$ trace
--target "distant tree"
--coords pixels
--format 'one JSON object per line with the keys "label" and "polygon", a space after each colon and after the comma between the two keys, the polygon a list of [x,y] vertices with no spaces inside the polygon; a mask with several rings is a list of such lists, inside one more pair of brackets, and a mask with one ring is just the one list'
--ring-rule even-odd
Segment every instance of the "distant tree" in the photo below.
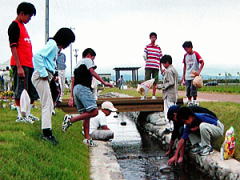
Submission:
{"label": "distant tree", "polygon": [[225,85],[229,84],[227,83],[228,79],[228,74],[229,73],[225,72]]}
{"label": "distant tree", "polygon": [[102,79],[105,81],[110,82],[110,78],[103,77]]}

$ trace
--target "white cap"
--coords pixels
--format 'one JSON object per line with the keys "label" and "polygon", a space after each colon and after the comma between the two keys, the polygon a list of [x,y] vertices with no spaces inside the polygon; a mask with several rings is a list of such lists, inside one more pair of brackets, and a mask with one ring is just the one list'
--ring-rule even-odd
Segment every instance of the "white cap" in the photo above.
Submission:
{"label": "white cap", "polygon": [[106,109],[112,111],[112,112],[116,112],[117,110],[112,103],[113,102],[107,101],[106,101],[102,103],[101,107],[102,109]]}

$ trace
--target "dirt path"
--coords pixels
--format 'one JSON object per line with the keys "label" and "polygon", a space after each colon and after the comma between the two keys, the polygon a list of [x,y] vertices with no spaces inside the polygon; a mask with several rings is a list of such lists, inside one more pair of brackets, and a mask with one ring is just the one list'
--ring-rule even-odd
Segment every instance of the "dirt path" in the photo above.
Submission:
{"label": "dirt path", "polygon": [[[227,94],[219,93],[212,93],[202,92],[198,92],[198,100],[201,101],[214,101],[227,102],[231,102],[240,103],[240,95]],[[180,91],[178,92],[179,96],[181,96],[185,97],[185,91]],[[184,98],[184,99],[185,100],[187,98]]]}
{"label": "dirt path", "polygon": [[[240,95],[232,94],[218,93],[212,92],[214,93],[206,92],[198,92],[198,101],[214,101],[227,102],[231,102],[240,103]],[[185,91],[178,91],[178,96],[180,97],[184,97],[184,102],[187,102],[186,94]],[[160,96],[158,95],[162,93],[162,91],[158,90],[157,91],[156,96]],[[136,90],[135,88],[130,88],[128,89],[132,89]],[[151,90],[150,91],[151,93]]]}

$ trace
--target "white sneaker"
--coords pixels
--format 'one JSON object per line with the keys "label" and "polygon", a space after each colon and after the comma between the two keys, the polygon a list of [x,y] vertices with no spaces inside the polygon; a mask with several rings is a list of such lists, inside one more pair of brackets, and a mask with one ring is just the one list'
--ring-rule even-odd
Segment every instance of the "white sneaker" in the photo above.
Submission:
{"label": "white sneaker", "polygon": [[64,117],[64,119],[62,123],[62,131],[64,132],[68,131],[67,130],[72,124],[70,121],[70,120],[72,117],[72,115],[66,114]]}
{"label": "white sneaker", "polygon": [[147,98],[145,96],[141,96],[141,100],[145,100]]}
{"label": "white sneaker", "polygon": [[24,117],[17,117],[16,122],[22,122],[26,123],[26,118]]}
{"label": "white sneaker", "polygon": [[192,101],[188,101],[187,104],[187,106],[193,106],[193,102]]}
{"label": "white sneaker", "polygon": [[199,102],[197,100],[193,100],[192,104],[195,106],[199,106]]}
{"label": "white sneaker", "polygon": [[154,100],[157,99],[156,96],[152,96],[153,101]]}
{"label": "white sneaker", "polygon": [[16,122],[21,122],[33,124],[35,122],[30,119],[31,118],[26,117],[17,117]]}
{"label": "white sneaker", "polygon": [[33,124],[34,122],[31,118],[27,117],[25,117],[26,124],[27,123]]}
{"label": "white sneaker", "polygon": [[29,114],[28,117],[28,119],[31,119],[33,121],[39,121],[39,118],[34,116],[35,115]]}

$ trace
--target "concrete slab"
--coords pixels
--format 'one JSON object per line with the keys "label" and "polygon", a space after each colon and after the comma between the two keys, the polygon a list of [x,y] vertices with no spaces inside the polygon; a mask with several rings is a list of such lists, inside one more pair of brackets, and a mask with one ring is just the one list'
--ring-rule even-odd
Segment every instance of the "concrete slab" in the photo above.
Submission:
{"label": "concrete slab", "polygon": [[90,149],[90,159],[91,163],[90,176],[92,180],[124,180],[120,167],[114,154],[114,152],[111,146],[108,142],[98,141],[96,141],[98,145],[97,147],[94,147]]}

